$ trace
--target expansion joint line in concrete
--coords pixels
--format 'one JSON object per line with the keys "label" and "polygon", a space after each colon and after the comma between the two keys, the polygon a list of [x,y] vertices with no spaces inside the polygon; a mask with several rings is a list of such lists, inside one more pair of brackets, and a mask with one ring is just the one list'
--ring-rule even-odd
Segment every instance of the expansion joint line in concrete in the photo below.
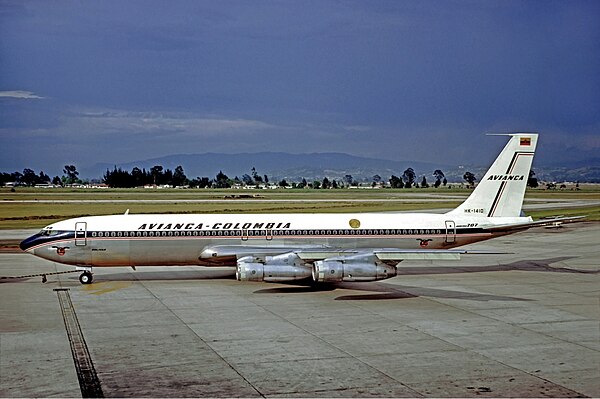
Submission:
{"label": "expansion joint line in concrete", "polygon": [[229,362],[224,358],[206,341],[200,336],[191,328],[171,309],[163,303],[163,301],[144,285],[142,281],[137,280],[143,288],[163,306],[186,328],[205,345],[210,350],[222,361],[226,364],[241,378],[261,396],[259,397],[265,398],[265,395],[253,384],[243,375]]}
{"label": "expansion joint line in concrete", "polygon": [[381,374],[392,380],[397,381],[401,385],[408,390],[415,392],[415,398],[424,395],[396,378],[382,370],[379,369],[371,365],[347,351],[340,347],[326,340],[310,331],[298,324],[278,314],[251,300],[248,300],[265,311],[282,320],[294,326],[304,332],[310,335],[323,343],[332,347],[367,367],[375,370]]}
{"label": "expansion joint line in concrete", "polygon": [[72,354],[79,382],[81,393],[83,398],[102,398],[104,395],[86,343],[72,303],[68,289],[53,289],[57,294],[67,334],[70,344]]}
{"label": "expansion joint line in concrete", "polygon": [[[579,397],[586,397],[585,395],[569,388],[561,384],[556,383],[546,378],[544,378],[534,373],[517,367],[505,362],[492,358],[483,351],[467,347],[450,341],[421,329],[408,326],[422,333],[428,335],[433,338],[440,340],[450,345],[456,346],[466,351],[475,353],[491,361],[496,362],[506,367],[528,375],[535,379],[538,379],[557,386],[567,389],[571,391]],[[456,306],[446,303],[444,305],[452,308],[457,311],[462,311],[497,322],[501,322],[502,321],[491,317],[482,315],[473,310],[462,309]],[[514,327],[532,331],[545,336],[550,337],[550,335],[531,330],[524,326],[511,323],[505,323]],[[427,299],[434,302],[441,303],[433,299]],[[384,315],[378,314],[382,317],[386,317]],[[588,347],[582,346],[584,348],[589,349]],[[566,342],[570,341],[560,340]]]}

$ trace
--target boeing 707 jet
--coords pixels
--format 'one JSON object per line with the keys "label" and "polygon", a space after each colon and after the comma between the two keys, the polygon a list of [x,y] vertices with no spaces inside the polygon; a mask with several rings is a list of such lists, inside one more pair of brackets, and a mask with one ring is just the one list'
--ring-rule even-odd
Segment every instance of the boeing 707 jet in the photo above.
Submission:
{"label": "boeing 707 jet", "polygon": [[131,214],[74,218],[49,225],[19,244],[22,250],[51,261],[74,266],[82,271],[79,279],[82,284],[92,283],[94,267],[195,265],[202,266],[235,266],[237,280],[277,282],[311,279],[315,282],[370,281],[386,279],[395,276],[399,262],[410,259],[457,259],[467,251],[455,248],[469,244],[521,231],[533,226],[572,221],[574,218],[533,221],[531,217],[523,216],[521,208],[538,137],[535,133],[511,133],[508,143],[468,198],[457,208],[444,214],[413,213],[301,214],[222,214],[202,215]]}

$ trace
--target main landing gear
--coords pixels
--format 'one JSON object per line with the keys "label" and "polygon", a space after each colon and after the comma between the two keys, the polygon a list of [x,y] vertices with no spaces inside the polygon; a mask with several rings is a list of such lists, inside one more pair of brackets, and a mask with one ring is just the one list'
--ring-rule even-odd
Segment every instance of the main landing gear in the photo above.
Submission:
{"label": "main landing gear", "polygon": [[91,272],[86,270],[79,276],[79,281],[83,284],[91,284],[93,280],[93,276]]}

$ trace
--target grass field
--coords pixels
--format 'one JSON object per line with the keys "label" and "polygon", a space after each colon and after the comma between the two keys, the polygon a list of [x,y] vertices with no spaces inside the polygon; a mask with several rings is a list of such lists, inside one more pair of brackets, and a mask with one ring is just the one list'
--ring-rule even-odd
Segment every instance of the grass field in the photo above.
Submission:
{"label": "grass field", "polygon": [[[469,195],[470,190],[457,188],[396,190],[387,189],[315,190],[162,190],[125,189],[95,190],[73,189],[33,189],[19,188],[14,191],[3,188],[0,192],[0,229],[40,228],[56,221],[86,215],[100,215],[124,213],[127,209],[134,213],[296,213],[406,211],[454,208]],[[532,210],[527,213],[535,218],[556,215],[588,215],[590,220],[600,220],[600,185],[584,185],[580,191],[561,191],[529,190],[526,195],[526,204],[540,204],[557,201],[596,201],[594,205],[568,209]],[[237,195],[239,198],[225,198]]]}

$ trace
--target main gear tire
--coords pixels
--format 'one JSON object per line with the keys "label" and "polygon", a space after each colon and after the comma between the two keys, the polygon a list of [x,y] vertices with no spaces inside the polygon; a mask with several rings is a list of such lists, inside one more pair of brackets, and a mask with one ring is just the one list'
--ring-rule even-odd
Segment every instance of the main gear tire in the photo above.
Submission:
{"label": "main gear tire", "polygon": [[93,276],[92,273],[85,271],[87,272],[83,272],[79,277],[79,280],[81,284],[91,284],[93,280]]}

